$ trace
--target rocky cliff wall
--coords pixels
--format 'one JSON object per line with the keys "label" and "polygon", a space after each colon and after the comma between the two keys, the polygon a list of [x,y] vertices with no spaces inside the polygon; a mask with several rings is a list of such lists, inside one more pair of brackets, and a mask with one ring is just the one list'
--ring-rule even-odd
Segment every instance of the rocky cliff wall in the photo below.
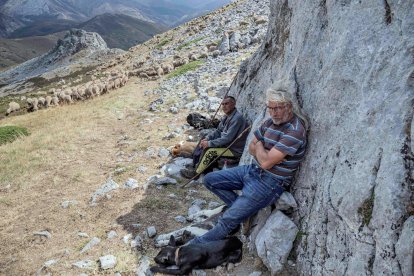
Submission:
{"label": "rocky cliff wall", "polygon": [[381,1],[368,0],[364,1],[344,0],[298,1],[276,0],[271,2],[271,15],[266,39],[256,54],[247,62],[242,65],[230,93],[238,97],[238,105],[249,118],[257,124],[264,113],[265,99],[265,89],[281,79],[288,79],[296,92],[295,97],[309,117],[310,122],[309,141],[306,158],[302,165],[292,191],[300,206],[293,217],[300,229],[296,251],[299,272],[303,275],[412,275],[414,239],[413,216],[413,148],[414,64],[414,1],[385,0]]}

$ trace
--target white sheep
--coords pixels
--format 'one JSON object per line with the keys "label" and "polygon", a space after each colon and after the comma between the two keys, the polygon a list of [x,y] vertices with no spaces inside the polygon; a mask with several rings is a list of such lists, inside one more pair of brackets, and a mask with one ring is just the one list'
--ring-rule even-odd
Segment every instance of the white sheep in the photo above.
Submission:
{"label": "white sheep", "polygon": [[46,109],[47,108],[51,105],[52,101],[52,97],[50,96],[46,96],[45,101],[46,101],[45,104]]}
{"label": "white sheep", "polygon": [[17,103],[13,101],[14,102],[10,102],[9,105],[9,107],[6,112],[6,116],[8,116],[10,113],[15,112],[19,110],[20,110],[20,105]]}
{"label": "white sheep", "polygon": [[59,104],[59,98],[57,96],[53,96],[52,99],[52,103],[54,106],[58,106]]}
{"label": "white sheep", "polygon": [[39,97],[38,100],[38,104],[39,102],[40,106],[45,106],[46,102],[46,99],[43,97]]}

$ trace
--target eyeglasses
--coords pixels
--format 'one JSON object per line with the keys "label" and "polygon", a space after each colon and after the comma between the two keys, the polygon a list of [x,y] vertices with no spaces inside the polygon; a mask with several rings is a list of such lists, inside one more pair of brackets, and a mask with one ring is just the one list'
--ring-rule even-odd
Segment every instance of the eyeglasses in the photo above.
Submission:
{"label": "eyeglasses", "polygon": [[222,105],[224,106],[226,106],[232,103],[230,102],[223,102]]}
{"label": "eyeglasses", "polygon": [[267,106],[267,109],[270,111],[275,112],[284,110],[288,105],[284,104],[276,106],[273,107]]}

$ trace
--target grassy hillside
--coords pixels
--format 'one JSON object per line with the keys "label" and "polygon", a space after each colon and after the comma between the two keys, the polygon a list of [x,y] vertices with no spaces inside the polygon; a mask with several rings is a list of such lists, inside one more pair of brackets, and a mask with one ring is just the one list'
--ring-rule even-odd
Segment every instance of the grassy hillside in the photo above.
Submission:
{"label": "grassy hillside", "polygon": [[144,42],[159,33],[164,32],[167,28],[163,26],[151,23],[129,16],[117,14],[102,14],[104,15],[99,15],[88,21],[79,25],[78,28],[88,31],[96,32],[100,34],[106,42],[110,48],[118,48],[126,50],[133,46]]}

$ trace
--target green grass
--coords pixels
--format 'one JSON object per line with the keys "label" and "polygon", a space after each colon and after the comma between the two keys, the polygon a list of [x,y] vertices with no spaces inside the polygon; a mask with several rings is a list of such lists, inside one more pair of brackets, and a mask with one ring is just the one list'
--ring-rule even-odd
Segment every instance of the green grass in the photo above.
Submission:
{"label": "green grass", "polygon": [[163,40],[156,46],[156,49],[160,50],[163,46],[167,45],[168,43],[172,41],[173,40],[168,38]]}
{"label": "green grass", "polygon": [[363,224],[364,225],[369,225],[370,221],[371,221],[374,204],[375,196],[374,192],[373,192],[370,198],[366,199],[363,203],[358,209],[358,213],[362,216]]}
{"label": "green grass", "polygon": [[5,127],[0,127],[0,145],[13,142],[13,141],[22,136],[27,136],[30,134],[29,132],[26,128],[22,127],[12,126],[3,126]]}
{"label": "green grass", "polygon": [[167,76],[168,79],[182,75],[188,72],[196,69],[204,63],[203,61],[193,61],[189,63],[179,67],[179,68],[172,72]]}
{"label": "green grass", "polygon": [[206,37],[204,36],[199,38],[198,38],[182,44],[177,47],[176,50],[180,50],[191,45],[196,43],[204,39]]}

